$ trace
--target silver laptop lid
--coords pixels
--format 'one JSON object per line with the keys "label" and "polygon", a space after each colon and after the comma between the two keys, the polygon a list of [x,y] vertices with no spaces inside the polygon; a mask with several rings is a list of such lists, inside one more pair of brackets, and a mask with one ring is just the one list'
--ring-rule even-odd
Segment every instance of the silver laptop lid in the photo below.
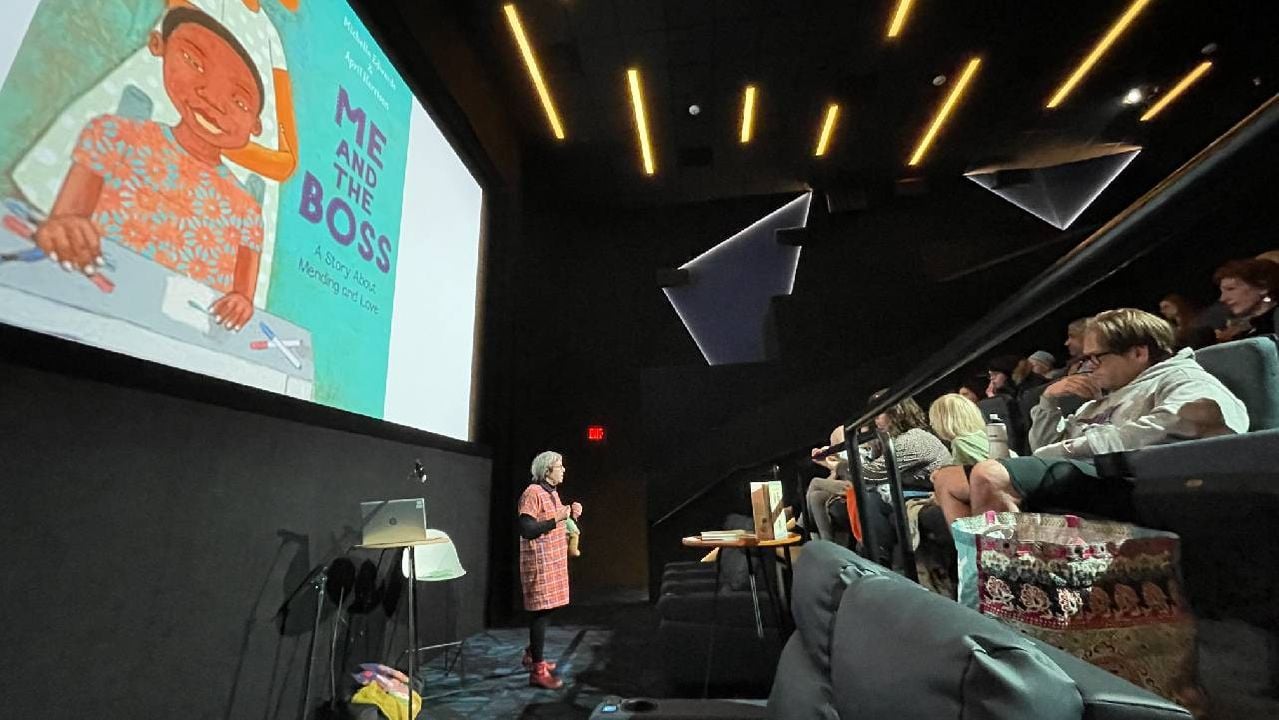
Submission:
{"label": "silver laptop lid", "polygon": [[393,500],[361,502],[361,516],[363,532],[363,545],[375,545],[392,546],[409,544],[426,540],[425,502],[423,498],[410,498]]}

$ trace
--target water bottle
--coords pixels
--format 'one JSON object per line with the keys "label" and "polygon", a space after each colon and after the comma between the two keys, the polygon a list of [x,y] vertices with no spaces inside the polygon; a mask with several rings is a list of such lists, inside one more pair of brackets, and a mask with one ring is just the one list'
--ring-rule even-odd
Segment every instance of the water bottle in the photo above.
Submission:
{"label": "water bottle", "polygon": [[991,413],[990,420],[986,425],[986,435],[989,446],[989,455],[990,459],[1009,458],[1009,452],[1007,426],[999,418],[997,414]]}

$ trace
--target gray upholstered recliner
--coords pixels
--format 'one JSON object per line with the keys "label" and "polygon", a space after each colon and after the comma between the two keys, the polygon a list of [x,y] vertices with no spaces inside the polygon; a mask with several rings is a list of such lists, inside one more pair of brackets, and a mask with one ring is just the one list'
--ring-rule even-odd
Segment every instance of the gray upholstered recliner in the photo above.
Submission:
{"label": "gray upholstered recliner", "polygon": [[1268,430],[1279,428],[1279,345],[1274,336],[1260,336],[1221,344],[1196,351],[1195,357],[1204,368],[1216,377],[1244,402],[1249,411],[1250,431]]}
{"label": "gray upholstered recliner", "polygon": [[1279,389],[1279,345],[1274,336],[1263,336],[1221,344],[1196,351],[1196,360],[1244,402],[1249,414],[1250,426],[1247,434],[1173,443],[1103,456],[1098,462],[1113,463],[1115,468],[1138,480],[1139,492],[1144,480],[1176,480],[1198,476],[1237,474],[1248,468],[1261,473],[1279,468]]}
{"label": "gray upholstered recliner", "polygon": [[[715,634],[714,660],[711,665],[710,681],[715,691],[760,696],[770,683],[784,633],[778,626],[778,612],[763,586],[774,566],[769,562],[767,568],[755,567],[764,638],[758,638],[745,555],[738,549],[721,553],[722,570],[717,596],[715,563],[685,562],[665,566],[656,607],[659,619],[657,640],[662,644],[663,673],[669,687],[678,694],[692,694],[701,690],[707,664],[711,633]],[[748,516],[729,514],[722,527],[733,529],[753,529],[753,520]]]}
{"label": "gray upholstered recliner", "polygon": [[[1239,618],[1279,634],[1279,608],[1271,600],[1279,591],[1279,575],[1269,569],[1279,566],[1279,536],[1267,530],[1279,515],[1279,346],[1272,335],[1225,343],[1195,352],[1199,362],[1242,400],[1248,408],[1251,429],[1248,433],[1150,447],[1099,458],[1135,480],[1134,502],[1141,525],[1174,531],[1182,537],[1182,566],[1192,604],[1202,616]],[[1279,688],[1279,667],[1273,667],[1275,686]]]}
{"label": "gray upholstered recliner", "polygon": [[1074,657],[1022,635],[1003,624],[932,593],[832,543],[819,541],[808,544],[796,565],[793,612],[797,628],[784,649],[767,707],[767,717],[790,720],[865,720],[921,718],[1034,718],[1038,720],[1191,719],[1188,711]]}

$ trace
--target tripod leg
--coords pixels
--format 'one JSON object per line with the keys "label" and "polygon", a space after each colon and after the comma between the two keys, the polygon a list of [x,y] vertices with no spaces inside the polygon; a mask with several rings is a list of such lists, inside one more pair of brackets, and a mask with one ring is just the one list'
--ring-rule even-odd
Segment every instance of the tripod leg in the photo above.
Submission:
{"label": "tripod leg", "polygon": [[410,648],[409,648],[408,671],[408,698],[406,702],[409,718],[415,717],[412,707],[412,696],[414,692],[415,670],[415,663],[418,644],[416,625],[415,589],[416,581],[415,549],[413,545],[409,545],[408,550],[409,555],[408,604],[409,615],[408,619]]}
{"label": "tripod leg", "polygon": [[329,674],[330,688],[329,708],[333,708],[336,700],[336,684],[335,673],[337,640],[339,627],[341,623],[345,593],[345,587],[340,588],[340,594],[331,635],[330,652],[330,670]]}
{"label": "tripod leg", "polygon": [[306,665],[306,672],[303,683],[303,693],[298,716],[299,720],[306,720],[308,712],[315,650],[324,602],[327,579],[327,574],[322,572],[318,576],[315,584],[317,591],[316,599],[317,605],[312,634],[309,642]]}

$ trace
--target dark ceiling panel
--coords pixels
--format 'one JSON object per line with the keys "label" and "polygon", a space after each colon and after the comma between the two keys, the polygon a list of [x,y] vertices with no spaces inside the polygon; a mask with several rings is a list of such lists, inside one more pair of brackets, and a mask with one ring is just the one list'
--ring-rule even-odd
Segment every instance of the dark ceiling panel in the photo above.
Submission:
{"label": "dark ceiling panel", "polygon": [[[677,202],[854,178],[888,188],[900,177],[924,174],[952,177],[988,159],[1056,144],[1127,141],[1147,147],[1135,167],[1171,170],[1279,89],[1279,3],[1230,0],[1219,3],[1153,2],[1063,106],[1052,112],[1042,107],[1048,97],[1130,0],[917,2],[902,36],[889,42],[883,36],[896,0],[524,0],[520,5],[557,88],[564,87],[564,118],[571,140],[559,145],[549,140],[543,117],[524,118],[522,123],[541,160],[531,168],[540,186],[556,186],[609,203]],[[500,16],[500,3],[459,3],[477,47],[496,54],[492,69],[518,106],[541,113]],[[1214,42],[1216,68],[1155,123],[1137,123],[1140,109],[1117,103],[1127,88],[1164,89],[1202,58],[1201,49]],[[905,160],[967,59],[976,54],[985,60],[967,98],[938,138],[922,169],[906,168]],[[640,177],[624,70],[632,63],[642,67],[659,156],[659,177]],[[736,144],[742,85],[749,80],[759,85],[756,138],[748,149]],[[810,158],[825,102],[839,99],[845,107],[829,158]],[[676,160],[680,147],[710,147],[711,165],[680,169]],[[703,109],[696,119],[686,113],[692,101]]]}
{"label": "dark ceiling panel", "polygon": [[714,16],[714,4],[709,0],[663,0],[664,16],[668,26],[672,28],[680,28],[712,24]]}
{"label": "dark ceiling panel", "polygon": [[556,3],[522,3],[517,6],[522,24],[535,45],[539,48],[568,40],[576,33],[571,29],[568,15],[563,7]]}
{"label": "dark ceiling panel", "polygon": [[619,24],[623,33],[660,31],[665,29],[665,14],[662,4],[651,0],[612,0],[617,14]]}
{"label": "dark ceiling panel", "polygon": [[715,12],[716,19],[721,21],[733,18],[747,18],[756,17],[760,15],[765,4],[764,0],[714,0]]}
{"label": "dark ceiling panel", "polygon": [[621,32],[612,0],[593,0],[589,2],[575,3],[568,11],[571,26],[579,39],[592,39],[601,41],[616,37]]}
{"label": "dark ceiling panel", "polygon": [[672,65],[678,65],[694,63],[711,63],[714,58],[714,47],[712,43],[708,42],[706,32],[689,29],[680,29],[669,32],[667,39],[667,51],[669,60]]}

